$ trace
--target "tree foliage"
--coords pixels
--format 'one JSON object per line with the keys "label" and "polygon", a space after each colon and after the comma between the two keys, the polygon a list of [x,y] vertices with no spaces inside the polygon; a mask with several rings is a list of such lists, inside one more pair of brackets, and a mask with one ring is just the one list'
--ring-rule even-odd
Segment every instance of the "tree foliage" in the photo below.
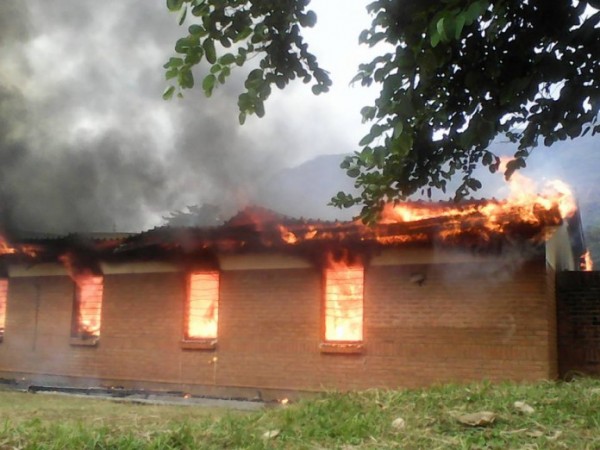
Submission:
{"label": "tree foliage", "polygon": [[[255,114],[261,118],[265,113],[264,102],[270,96],[273,84],[282,90],[292,79],[299,78],[305,83],[312,83],[312,93],[317,94],[328,91],[331,81],[326,72],[318,66],[316,57],[309,52],[301,34],[301,27],[312,27],[316,22],[315,12],[306,9],[310,0],[167,0],[167,6],[172,11],[181,11],[180,24],[189,16],[194,17],[193,24],[188,27],[188,35],[179,39],[175,45],[175,50],[180,56],[172,57],[165,65],[167,80],[174,79],[180,89],[193,88],[195,83],[192,68],[204,60],[211,66],[202,81],[202,88],[206,96],[210,97],[215,87],[224,83],[235,66],[242,66],[257,55],[261,56],[260,61],[251,63],[254,67],[247,76],[244,92],[239,96],[238,103],[240,112],[239,121],[243,124],[248,114]],[[163,98],[170,98],[177,90],[173,84],[163,94]]]}
{"label": "tree foliage", "polygon": [[[406,198],[418,192],[430,194],[432,189],[446,190],[448,181],[455,176],[462,177],[454,198],[460,199],[482,187],[473,171],[481,164],[493,172],[499,169],[499,158],[487,148],[496,136],[505,135],[518,145],[514,158],[507,166],[505,176],[526,165],[526,159],[539,142],[549,145],[557,141],[599,132],[598,115],[600,102],[600,1],[587,0],[374,0],[366,9],[372,17],[372,26],[360,34],[358,42],[371,46],[384,42],[392,45],[393,51],[384,52],[372,61],[361,65],[353,81],[364,85],[379,84],[381,93],[373,105],[366,106],[360,111],[364,121],[372,123],[369,133],[359,142],[361,150],[344,160],[342,166],[354,180],[361,195],[355,196],[341,192],[331,201],[338,207],[363,204],[362,218],[372,219],[384,203]],[[249,114],[264,115],[264,104],[274,83],[280,89],[296,77],[312,83],[315,95],[326,91],[331,82],[301,38],[301,27],[315,25],[316,15],[306,9],[309,0],[167,0],[170,10],[190,11],[197,22],[189,27],[189,35],[179,40],[174,49],[183,57],[173,57],[166,65],[168,79],[175,78],[180,89],[193,88],[192,67],[205,59],[211,66],[201,85],[207,95],[229,75],[233,65],[243,66],[251,53],[261,55],[262,59],[246,78],[246,91],[239,96],[240,122]],[[166,90],[166,98],[176,92],[174,86]],[[226,53],[233,43],[237,53]],[[221,43],[218,52],[214,42]]]}

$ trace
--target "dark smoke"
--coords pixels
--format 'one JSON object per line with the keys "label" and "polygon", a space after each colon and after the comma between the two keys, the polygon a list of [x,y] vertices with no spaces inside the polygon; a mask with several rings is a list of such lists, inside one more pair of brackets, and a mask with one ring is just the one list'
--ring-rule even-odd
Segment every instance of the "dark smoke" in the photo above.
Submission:
{"label": "dark smoke", "polygon": [[176,25],[177,18],[167,12],[163,0],[142,0],[101,2],[60,0],[49,3],[40,0],[4,0],[0,7],[0,212],[4,228],[64,233],[78,231],[137,231],[161,223],[161,216],[188,205],[208,203],[218,204],[232,212],[255,200],[255,187],[282,167],[291,153],[298,153],[283,136],[289,136],[294,122],[281,123],[277,129],[257,120],[243,127],[238,126],[236,106],[242,75],[233,76],[228,85],[219,88],[212,99],[206,99],[198,92],[189,92],[183,101],[164,102],[160,96],[166,86],[162,65],[171,54],[174,41],[185,31]]}

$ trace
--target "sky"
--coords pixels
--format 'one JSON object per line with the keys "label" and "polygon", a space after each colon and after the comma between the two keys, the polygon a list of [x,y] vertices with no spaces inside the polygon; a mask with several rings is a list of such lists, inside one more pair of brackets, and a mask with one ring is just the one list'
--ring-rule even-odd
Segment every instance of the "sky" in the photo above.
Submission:
{"label": "sky", "polygon": [[318,24],[305,37],[323,67],[330,72],[335,84],[328,95],[314,96],[308,86],[298,83],[274,93],[266,105],[267,114],[263,119],[251,118],[241,127],[237,120],[237,98],[246,69],[241,70],[207,100],[198,89],[187,92],[184,99],[165,102],[160,96],[167,85],[162,66],[172,54],[175,41],[186,32],[177,25],[178,16],[167,11],[164,0],[53,1],[51,6],[43,0],[4,0],[0,7],[0,129],[4,130],[0,150],[0,200],[3,220],[13,227],[57,232],[139,230],[162,224],[162,216],[191,204],[218,203],[234,210],[255,202],[255,187],[284,168],[300,164],[318,155],[353,152],[366,129],[360,120],[359,109],[374,98],[374,92],[348,85],[359,63],[370,59],[368,49],[357,46],[359,32],[370,23],[363,0],[314,0],[311,6],[318,14]]}

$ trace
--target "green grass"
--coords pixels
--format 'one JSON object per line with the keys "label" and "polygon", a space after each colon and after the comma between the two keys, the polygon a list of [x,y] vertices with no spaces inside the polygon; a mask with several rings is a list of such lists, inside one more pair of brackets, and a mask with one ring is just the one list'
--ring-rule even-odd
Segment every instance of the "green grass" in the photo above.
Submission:
{"label": "green grass", "polygon": [[[9,392],[0,392],[0,449],[276,449],[437,449],[600,449],[600,380],[578,379],[572,382],[545,382],[527,385],[482,383],[463,386],[442,386],[419,390],[393,391],[375,390],[342,394],[334,392],[286,406],[248,413],[208,409],[202,407],[139,405],[58,396]],[[486,427],[467,427],[456,420],[460,414],[491,410],[497,415],[496,422]],[[531,414],[520,413],[514,406],[514,401],[524,401],[535,409]],[[405,428],[395,429],[391,424],[398,416],[405,420]],[[277,436],[268,438],[264,434],[270,431]]]}

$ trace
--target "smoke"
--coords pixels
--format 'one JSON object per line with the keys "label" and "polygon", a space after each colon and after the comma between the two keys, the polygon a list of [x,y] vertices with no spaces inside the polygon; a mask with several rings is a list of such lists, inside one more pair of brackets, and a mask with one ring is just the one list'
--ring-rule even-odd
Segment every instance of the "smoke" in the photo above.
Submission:
{"label": "smoke", "polygon": [[5,0],[0,8],[0,215],[5,228],[53,232],[139,230],[160,224],[163,215],[188,205],[207,203],[218,204],[232,212],[248,203],[255,202],[255,188],[297,157],[308,140],[320,135],[325,128],[322,122],[315,120],[314,130],[308,123],[302,131],[306,137],[294,143],[298,124],[281,118],[276,108],[267,109],[267,118],[260,120],[252,118],[243,128],[237,124],[237,96],[241,89],[243,73],[234,74],[228,85],[220,87],[211,99],[205,99],[198,89],[188,93],[183,101],[164,102],[160,96],[166,86],[162,64],[171,56],[174,43],[186,30],[176,25],[176,17],[168,13],[163,0],[140,0],[103,2],[58,0],[49,4],[41,0]]}

